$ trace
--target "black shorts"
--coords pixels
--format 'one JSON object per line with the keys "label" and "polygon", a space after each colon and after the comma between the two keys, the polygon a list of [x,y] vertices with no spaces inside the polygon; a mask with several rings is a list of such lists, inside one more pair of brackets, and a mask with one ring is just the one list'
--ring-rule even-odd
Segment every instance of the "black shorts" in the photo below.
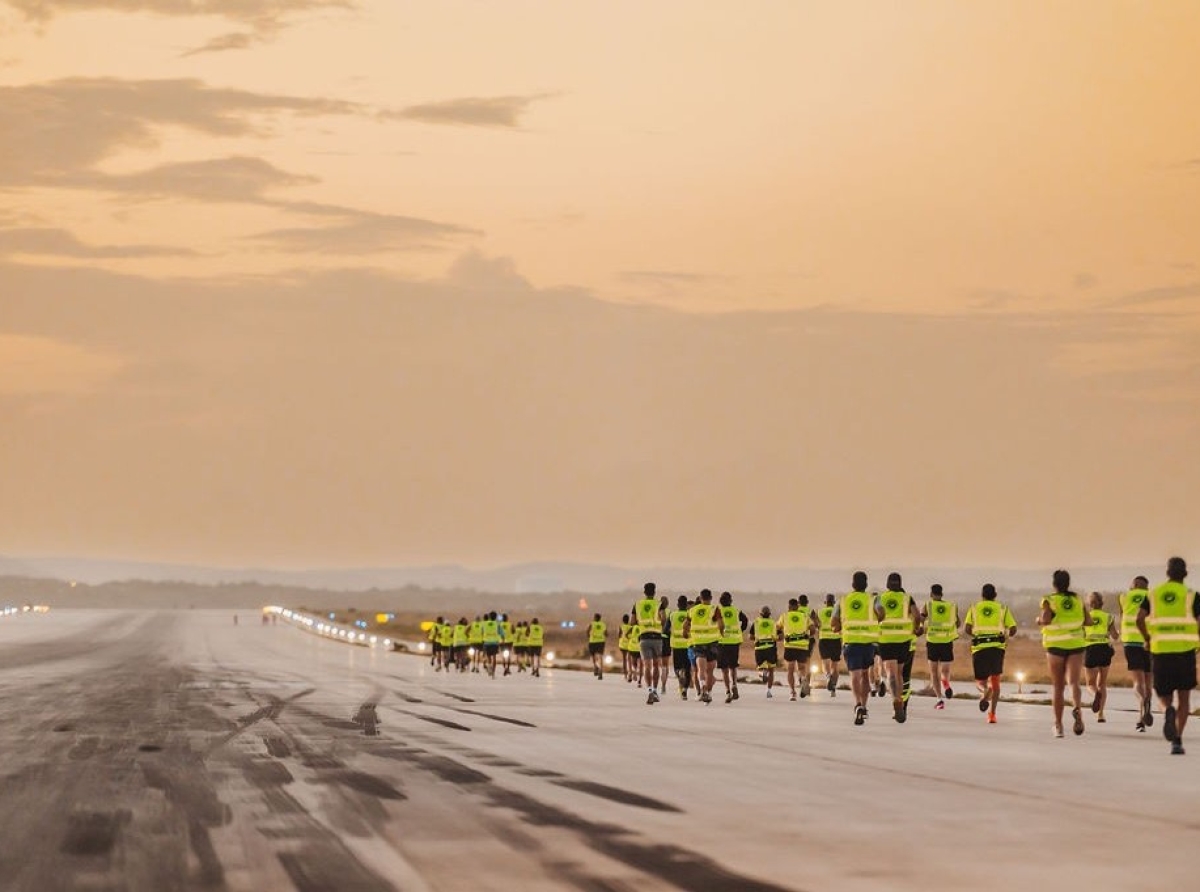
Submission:
{"label": "black shorts", "polygon": [[588,651],[590,655],[602,655],[605,651],[606,643],[602,641],[600,642],[589,642]]}
{"label": "black shorts", "polygon": [[854,671],[868,670],[873,664],[876,650],[875,645],[870,643],[850,643],[845,645],[844,650],[845,661],[849,670]]}
{"label": "black shorts", "polygon": [[542,652],[542,645],[526,645],[526,655],[531,656],[540,656]]}
{"label": "black shorts", "polygon": [[1073,656],[1082,654],[1085,648],[1070,649],[1055,647],[1046,648],[1046,653],[1052,656],[1068,658]]}
{"label": "black shorts", "polygon": [[785,662],[795,662],[808,663],[809,661],[811,652],[809,648],[802,648],[789,646],[785,646],[784,651],[784,658]]}
{"label": "black shorts", "polygon": [[954,656],[953,642],[931,643],[927,641],[927,659],[932,662],[947,663],[953,662]]}
{"label": "black shorts", "polygon": [[759,668],[772,668],[778,665],[778,652],[776,644],[772,644],[771,646],[763,648],[754,648],[755,665]]}
{"label": "black shorts", "polygon": [[1000,647],[987,647],[972,653],[972,659],[974,676],[977,681],[982,681],[994,676],[1002,675],[1005,657],[1005,649]]}
{"label": "black shorts", "polygon": [[685,672],[689,670],[691,665],[687,648],[672,648],[673,667],[676,672]]}
{"label": "black shorts", "polygon": [[1197,681],[1196,651],[1180,653],[1165,653],[1155,654],[1152,658],[1154,691],[1160,697],[1168,697],[1176,691],[1190,690],[1196,687]]}
{"label": "black shorts", "polygon": [[1128,670],[1131,671],[1150,672],[1152,663],[1149,650],[1145,646],[1137,645],[1125,644],[1123,648]]}
{"label": "black shorts", "polygon": [[485,643],[484,648],[485,654],[489,656],[494,656],[498,654],[500,647],[499,643]]}
{"label": "black shorts", "polygon": [[717,667],[720,669],[727,669],[734,670],[738,668],[740,647],[740,644],[724,644],[718,643],[717,648]]}
{"label": "black shorts", "polygon": [[837,662],[841,660],[842,656],[842,638],[827,638],[818,640],[818,654],[822,660],[830,660]]}
{"label": "black shorts", "polygon": [[704,659],[715,663],[718,659],[718,644],[714,642],[710,643],[700,644],[693,645],[693,649],[697,659]]}
{"label": "black shorts", "polygon": [[1090,645],[1085,649],[1084,662],[1085,668],[1093,669],[1098,668],[1107,668],[1111,665],[1114,654],[1114,649],[1108,643]]}
{"label": "black shorts", "polygon": [[878,654],[881,659],[885,661],[892,661],[903,662],[907,660],[912,647],[908,641],[903,642],[896,642],[882,643],[878,644]]}

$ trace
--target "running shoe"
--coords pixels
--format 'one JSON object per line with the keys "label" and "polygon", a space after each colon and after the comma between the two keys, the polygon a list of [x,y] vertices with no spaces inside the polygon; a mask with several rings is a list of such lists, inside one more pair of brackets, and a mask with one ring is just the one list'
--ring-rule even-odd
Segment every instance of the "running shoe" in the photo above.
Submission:
{"label": "running shoe", "polygon": [[894,720],[898,723],[904,723],[906,720],[906,706],[902,700],[894,701]]}
{"label": "running shoe", "polygon": [[935,709],[944,710],[945,706],[944,701],[939,699],[935,705]]}
{"label": "running shoe", "polygon": [[806,674],[802,681],[800,690],[802,698],[808,697],[811,692],[811,683],[809,678]]}
{"label": "running shoe", "polygon": [[688,699],[687,694],[688,693],[687,689],[683,689],[681,688],[680,692],[681,700],[685,701]]}
{"label": "running shoe", "polygon": [[772,691],[769,687],[766,692],[766,696],[768,700],[773,698],[773,693]]}
{"label": "running shoe", "polygon": [[1100,693],[1097,691],[1093,698],[1090,708],[1093,713],[1098,713],[1100,710]]}
{"label": "running shoe", "polygon": [[988,712],[987,723],[992,724],[998,723],[997,722],[996,712]]}
{"label": "running shoe", "polygon": [[1170,755],[1182,755],[1186,753],[1180,739],[1176,738],[1171,744]]}
{"label": "running shoe", "polygon": [[1153,726],[1153,717],[1151,709],[1151,700],[1148,695],[1143,702],[1141,719],[1141,723],[1145,725],[1148,728]]}
{"label": "running shoe", "polygon": [[1176,709],[1173,704],[1165,708],[1162,731],[1165,738],[1169,741],[1173,741],[1177,738],[1176,719]]}
{"label": "running shoe", "polygon": [[651,690],[649,695],[652,699],[652,703],[656,703],[660,702],[660,697],[656,690]]}
{"label": "running shoe", "polygon": [[856,706],[855,713],[854,724],[858,726],[863,725],[866,717],[866,709],[861,706]]}
{"label": "running shoe", "polygon": [[707,692],[702,692],[700,696],[700,701],[704,703],[711,703],[712,700],[711,695]]}
{"label": "running shoe", "polygon": [[952,699],[954,695],[952,690],[950,686],[946,686],[944,693],[946,699]]}
{"label": "running shoe", "polygon": [[887,685],[886,681],[880,680],[878,687],[878,696],[882,697],[886,696],[887,692]]}
{"label": "running shoe", "polygon": [[735,700],[739,699],[739,695],[738,688],[737,684],[735,683],[732,688],[732,699]]}
{"label": "running shoe", "polygon": [[790,697],[790,701],[794,702],[797,700],[797,696],[795,691],[792,691]]}
{"label": "running shoe", "polygon": [[1073,733],[1077,736],[1084,734],[1084,725],[1080,708],[1073,708],[1072,712],[1073,722]]}
{"label": "running shoe", "polygon": [[1097,719],[1097,723],[1106,723],[1106,718],[1102,709],[1098,714]]}
{"label": "running shoe", "polygon": [[1145,724],[1141,721],[1137,722],[1135,727],[1137,732],[1141,733],[1145,732],[1146,728]]}
{"label": "running shoe", "polygon": [[990,697],[988,693],[984,693],[981,697],[978,706],[980,712],[985,712],[989,709],[990,703]]}
{"label": "running shoe", "polygon": [[725,699],[725,703],[728,704],[732,703],[734,699],[732,692],[728,692]]}
{"label": "running shoe", "polygon": [[650,691],[647,696],[646,703],[648,705],[652,705],[655,703],[655,699],[654,692]]}
{"label": "running shoe", "polygon": [[827,677],[826,687],[828,691],[833,692],[836,688],[836,679],[831,675]]}
{"label": "running shoe", "polygon": [[1063,729],[1061,725],[1053,725],[1052,728],[1053,737],[1058,738],[1064,738],[1064,733]]}

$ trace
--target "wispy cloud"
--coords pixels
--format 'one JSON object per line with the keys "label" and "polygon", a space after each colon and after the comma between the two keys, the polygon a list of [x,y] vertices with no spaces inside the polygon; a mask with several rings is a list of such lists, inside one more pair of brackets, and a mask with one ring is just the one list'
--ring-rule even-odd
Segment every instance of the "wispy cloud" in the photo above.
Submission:
{"label": "wispy cloud", "polygon": [[65,258],[98,259],[176,256],[191,256],[196,252],[176,247],[148,245],[92,245],[84,243],[71,233],[63,229],[46,227],[0,228],[0,256],[17,255],[55,256]]}
{"label": "wispy cloud", "polygon": [[348,208],[310,203],[279,203],[286,209],[319,216],[336,218],[336,222],[324,226],[279,228],[258,233],[248,238],[253,241],[283,252],[351,255],[359,255],[398,250],[426,250],[442,248],[455,239],[480,234],[476,230],[415,217],[371,213]]}
{"label": "wispy cloud", "polygon": [[267,29],[278,26],[289,17],[299,13],[324,9],[354,9],[358,5],[350,0],[0,0],[32,21],[44,22],[63,14],[92,11],[109,11],[125,13],[144,13],[176,17],[219,17],[248,24],[258,28]]}
{"label": "wispy cloud", "polygon": [[1150,307],[1192,299],[1200,297],[1200,281],[1177,285],[1163,286],[1135,291],[1115,298],[1108,303],[1108,307],[1119,308]]}
{"label": "wispy cloud", "polygon": [[554,94],[544,93],[539,94],[490,97],[470,97],[413,105],[398,110],[384,112],[382,116],[386,119],[412,120],[430,124],[471,126],[514,129],[519,127],[523,116],[534,102],[550,97]]}
{"label": "wispy cloud", "polygon": [[21,134],[21,139],[0,139],[0,185],[51,185],[92,170],[95,165],[122,149],[155,147],[158,143],[157,129],[168,125],[215,136],[241,136],[267,133],[265,119],[278,114],[313,116],[362,114],[366,110],[354,103],[335,99],[299,97],[210,87],[195,79],[133,81],[110,78],[71,78],[39,84],[0,87],[0,133]]}
{"label": "wispy cloud", "polygon": [[243,32],[233,32],[214,37],[204,44],[181,53],[181,57],[189,57],[209,53],[247,49],[263,40],[263,36],[259,33]]}
{"label": "wispy cloud", "polygon": [[672,271],[644,270],[621,271],[619,277],[623,282],[638,284],[650,284],[670,287],[714,282],[727,280],[727,276],[720,276],[709,274]]}
{"label": "wispy cloud", "polygon": [[75,182],[80,185],[130,196],[149,197],[184,197],[200,201],[270,203],[265,194],[270,190],[316,183],[319,178],[285,172],[259,157],[231,156],[226,158],[166,164],[129,174],[111,175],[93,172],[78,177]]}

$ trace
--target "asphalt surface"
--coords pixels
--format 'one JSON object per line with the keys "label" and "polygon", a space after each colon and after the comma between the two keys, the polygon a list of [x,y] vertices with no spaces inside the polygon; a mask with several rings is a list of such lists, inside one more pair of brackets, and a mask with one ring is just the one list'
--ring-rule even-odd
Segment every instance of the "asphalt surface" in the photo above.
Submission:
{"label": "asphalt surface", "polygon": [[285,623],[262,626],[255,614],[189,612],[62,611],[0,619],[0,888],[7,890],[468,890],[796,890],[1083,888],[1098,890],[1166,888],[1194,879],[1200,744],[1187,757],[1169,757],[1158,727],[1136,735],[1127,697],[1117,697],[1104,726],[1089,713],[1084,736],[1053,740],[1046,706],[1002,703],[999,725],[987,726],[972,700],[954,700],[944,712],[917,698],[904,725],[895,724],[882,700],[864,727],[854,728],[847,693],[790,703],[783,692],[768,702],[762,685],[744,683],[737,703],[682,703],[673,685],[657,706],[620,678],[549,669],[540,679],[435,673],[424,659],[326,640]]}

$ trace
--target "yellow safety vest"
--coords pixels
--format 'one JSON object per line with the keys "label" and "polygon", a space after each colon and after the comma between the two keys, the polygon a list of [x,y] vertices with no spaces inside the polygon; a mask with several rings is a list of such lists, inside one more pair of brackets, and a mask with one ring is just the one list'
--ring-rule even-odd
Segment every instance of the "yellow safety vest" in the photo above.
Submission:
{"label": "yellow safety vest", "polygon": [[638,634],[654,633],[661,634],[662,630],[659,602],[655,599],[643,599],[638,601],[635,607],[636,620],[638,625]]}
{"label": "yellow safety vest", "polygon": [[927,603],[926,614],[927,618],[926,633],[927,643],[934,644],[952,643],[958,636],[957,619],[957,605],[953,602],[932,599]]}
{"label": "yellow safety vest", "polygon": [[1085,631],[1085,639],[1088,645],[1102,644],[1108,642],[1109,638],[1108,632],[1110,617],[1106,611],[1097,609],[1091,611],[1092,624]]}
{"label": "yellow safety vest", "polygon": [[724,633],[719,636],[719,644],[741,644],[744,640],[740,622],[739,609],[732,605],[728,607],[723,606],[719,607],[724,623]]}
{"label": "yellow safety vest", "polygon": [[690,636],[693,643],[697,645],[703,645],[716,643],[720,637],[715,618],[715,612],[712,605],[702,603],[689,608],[690,630]]}
{"label": "yellow safety vest", "polygon": [[840,640],[842,637],[841,633],[834,631],[832,627],[832,617],[836,608],[832,606],[826,606],[818,609],[819,628],[818,635],[819,640]]}
{"label": "yellow safety vest", "polygon": [[882,593],[880,597],[884,615],[879,627],[879,643],[903,643],[911,641],[914,636],[914,624],[910,612],[911,598],[903,591],[888,591]]}
{"label": "yellow safety vest", "polygon": [[810,647],[810,622],[806,610],[787,611],[781,619],[781,623],[784,639],[785,647],[805,649]]}
{"label": "yellow safety vest", "polygon": [[688,617],[688,611],[684,609],[676,609],[670,613],[670,647],[674,650],[682,650],[686,649],[691,645],[688,637],[684,635],[684,625]]}
{"label": "yellow safety vest", "polygon": [[468,627],[464,624],[455,624],[453,631],[453,646],[463,646],[467,644],[468,640]]}
{"label": "yellow safety vest", "polygon": [[851,592],[843,597],[840,606],[840,613],[842,629],[842,639],[845,644],[874,644],[878,638],[878,624],[874,614],[871,596],[864,592]]}
{"label": "yellow safety vest", "polygon": [[544,631],[542,625],[538,624],[531,624],[528,628],[528,645],[538,647],[542,646],[544,642]]}
{"label": "yellow safety vest", "polygon": [[1083,626],[1084,606],[1079,596],[1073,593],[1057,594],[1047,595],[1042,604],[1049,604],[1053,617],[1050,624],[1042,627],[1042,641],[1045,648],[1055,648],[1069,650],[1081,650],[1087,645]]}
{"label": "yellow safety vest", "polygon": [[592,621],[589,626],[589,643],[593,644],[598,643],[604,643],[606,638],[606,624],[602,621]]}
{"label": "yellow safety vest", "polygon": [[972,640],[971,645],[972,653],[991,648],[1005,649],[1008,637],[1005,619],[1008,612],[1004,605],[994,600],[980,600],[971,609],[971,630]]}
{"label": "yellow safety vest", "polygon": [[1183,583],[1168,581],[1155,588],[1148,598],[1149,612],[1146,623],[1150,638],[1150,649],[1152,654],[1164,654],[1194,652],[1200,647],[1200,638],[1198,634],[1197,621],[1192,614],[1192,594]]}
{"label": "yellow safety vest", "polygon": [[768,648],[775,644],[775,621],[767,617],[760,617],[755,619],[754,629],[755,645],[756,649],[761,648]]}
{"label": "yellow safety vest", "polygon": [[1145,640],[1137,626],[1137,618],[1142,605],[1150,595],[1146,589],[1133,589],[1119,596],[1118,600],[1121,611],[1120,640],[1123,644],[1144,646]]}

